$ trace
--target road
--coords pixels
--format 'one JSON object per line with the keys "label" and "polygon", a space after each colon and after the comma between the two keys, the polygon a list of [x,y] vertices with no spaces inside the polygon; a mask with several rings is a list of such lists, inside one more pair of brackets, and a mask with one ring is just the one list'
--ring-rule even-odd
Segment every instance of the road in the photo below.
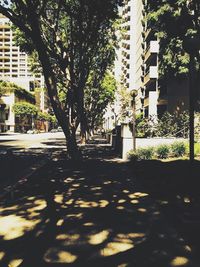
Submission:
{"label": "road", "polygon": [[29,134],[18,134],[14,133],[4,134],[0,134],[0,196],[3,191],[3,189],[14,184],[26,173],[36,164],[40,164],[44,161],[48,160],[49,157],[56,156],[57,152],[66,150],[66,144],[63,132],[58,132],[56,133],[51,133]]}
{"label": "road", "polygon": [[15,150],[15,149],[20,150],[38,149],[42,150],[51,149],[61,148],[65,149],[66,148],[64,135],[63,132],[58,132],[56,133],[49,133],[29,134],[20,134],[14,133],[4,134],[0,134],[0,151],[7,151],[9,148]]}

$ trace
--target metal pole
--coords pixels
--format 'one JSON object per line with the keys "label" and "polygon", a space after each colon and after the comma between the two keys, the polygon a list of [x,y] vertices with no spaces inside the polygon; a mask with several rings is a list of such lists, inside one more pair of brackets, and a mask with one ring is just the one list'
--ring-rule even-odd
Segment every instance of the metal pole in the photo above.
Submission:
{"label": "metal pole", "polygon": [[136,113],[135,102],[135,96],[133,96],[133,101],[132,99],[133,103],[133,129],[132,127],[133,133],[132,132],[133,140],[133,149],[135,152],[136,148],[136,124],[135,126],[136,122],[136,116],[135,111]]}
{"label": "metal pole", "polygon": [[189,81],[189,129],[189,139],[190,157],[190,162],[193,163],[194,161],[194,97],[195,83],[194,70],[195,62],[194,57],[195,59],[194,54],[190,54],[190,61],[189,72],[190,76]]}

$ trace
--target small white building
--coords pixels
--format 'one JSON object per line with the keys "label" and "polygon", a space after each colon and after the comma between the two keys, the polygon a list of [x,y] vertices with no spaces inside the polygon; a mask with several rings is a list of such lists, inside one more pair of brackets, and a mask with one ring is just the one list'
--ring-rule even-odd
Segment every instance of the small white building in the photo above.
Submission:
{"label": "small white building", "polygon": [[[13,110],[13,106],[15,103],[22,102],[27,102],[33,104],[35,103],[35,99],[33,95],[29,92],[24,89],[14,90],[17,88],[13,88],[9,91],[8,89],[0,98],[0,132],[4,132],[9,131],[11,132],[20,131],[21,123],[19,118],[14,114]],[[27,129],[31,127],[31,123],[32,122],[27,119],[24,125]]]}

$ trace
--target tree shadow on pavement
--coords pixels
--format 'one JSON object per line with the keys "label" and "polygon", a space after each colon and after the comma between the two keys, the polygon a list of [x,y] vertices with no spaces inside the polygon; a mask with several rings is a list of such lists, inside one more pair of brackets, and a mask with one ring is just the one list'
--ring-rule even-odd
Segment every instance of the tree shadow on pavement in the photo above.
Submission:
{"label": "tree shadow on pavement", "polygon": [[151,195],[165,212],[169,221],[178,229],[181,234],[184,234],[196,254],[199,258],[200,248],[199,244],[200,228],[200,195],[199,184],[200,162],[195,160],[191,165],[191,162],[187,160],[177,160],[169,162],[164,162],[156,160],[144,161],[138,162],[132,165],[132,169],[139,180],[143,189]]}
{"label": "tree shadow on pavement", "polygon": [[128,163],[111,160],[111,153],[108,161],[108,147],[105,147],[105,154],[101,153],[101,161],[98,154],[95,158],[86,158],[83,162],[78,164],[62,159],[50,162],[26,183],[18,186],[15,190],[13,199],[8,197],[1,200],[0,207],[0,252],[1,266],[44,267],[78,266],[82,267],[105,266],[155,267],[180,266],[199,266],[199,262],[195,259],[187,242],[165,219],[162,208],[151,195],[150,190],[145,191],[137,181],[137,174]]}

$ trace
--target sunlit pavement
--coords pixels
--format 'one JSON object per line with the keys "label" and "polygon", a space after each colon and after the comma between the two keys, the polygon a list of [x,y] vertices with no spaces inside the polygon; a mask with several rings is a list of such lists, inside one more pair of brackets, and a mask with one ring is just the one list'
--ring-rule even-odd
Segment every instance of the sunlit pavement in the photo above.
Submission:
{"label": "sunlit pavement", "polygon": [[54,133],[27,134],[12,133],[0,134],[0,167],[1,171],[0,184],[0,195],[6,191],[11,185],[13,186],[20,178],[28,175],[39,165],[39,166],[43,163],[45,159],[51,158],[61,150],[66,152],[66,144],[63,132],[58,132]]}
{"label": "sunlit pavement", "polygon": [[99,144],[97,150],[93,144],[85,147],[85,155],[89,158],[82,163],[76,164],[62,159],[52,162],[39,173],[25,184],[18,186],[13,195],[1,201],[0,216],[0,266],[41,267],[68,266],[93,267],[97,266],[142,267],[189,266],[200,267],[200,259],[193,256],[193,249],[183,236],[170,224],[163,213],[161,206],[151,197],[151,193],[144,190],[135,178],[134,169],[124,162],[119,162],[110,154],[110,147]]}
{"label": "sunlit pavement", "polygon": [[[57,146],[57,140],[64,140],[64,136],[63,132],[59,132],[55,133],[49,133],[29,134],[18,134],[14,133],[6,134],[1,134],[0,137],[0,147],[2,150],[4,146],[7,146],[11,148],[14,147],[27,149],[32,148],[44,148],[48,146],[50,148],[54,147],[55,149]],[[65,146],[64,142],[62,146]]]}

